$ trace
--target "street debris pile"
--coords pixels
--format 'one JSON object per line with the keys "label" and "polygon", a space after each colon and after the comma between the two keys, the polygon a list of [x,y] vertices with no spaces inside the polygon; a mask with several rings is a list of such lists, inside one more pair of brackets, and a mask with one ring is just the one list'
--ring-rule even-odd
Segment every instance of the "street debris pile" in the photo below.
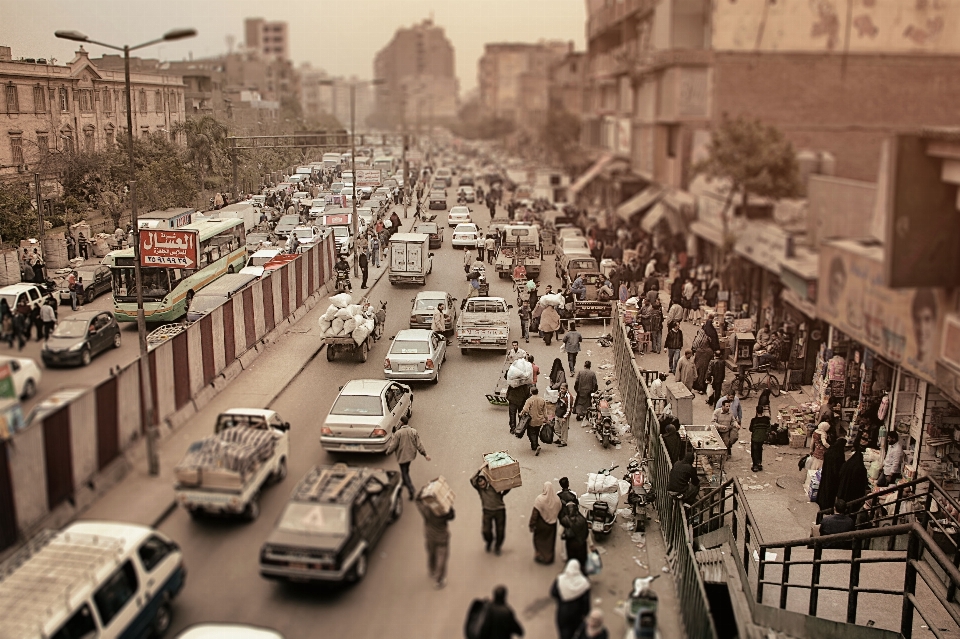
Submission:
{"label": "street debris pile", "polygon": [[375,327],[375,320],[371,317],[364,317],[363,312],[363,307],[356,304],[351,304],[351,296],[345,292],[330,298],[332,303],[318,321],[323,337],[352,337],[358,346],[362,344],[373,331]]}
{"label": "street debris pile", "polygon": [[257,471],[261,464],[273,457],[277,436],[273,431],[235,426],[191,444],[185,456],[175,468],[175,475],[179,484],[186,486],[204,486],[229,488],[235,485],[238,479],[241,484],[245,483],[247,478]]}

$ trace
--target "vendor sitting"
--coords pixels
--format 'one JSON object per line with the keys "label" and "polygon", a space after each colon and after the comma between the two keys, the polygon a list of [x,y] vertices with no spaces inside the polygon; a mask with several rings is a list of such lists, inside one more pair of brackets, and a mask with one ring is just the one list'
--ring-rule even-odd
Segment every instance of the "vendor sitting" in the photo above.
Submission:
{"label": "vendor sitting", "polygon": [[522,280],[526,280],[527,276],[526,271],[524,264],[520,263],[514,268],[513,273],[513,277],[514,281]]}
{"label": "vendor sitting", "polygon": [[611,282],[607,279],[599,289],[598,292],[598,301],[608,301],[613,298],[613,287]]}
{"label": "vendor sitting", "polygon": [[772,338],[772,334],[769,323],[764,323],[763,327],[758,332],[756,336],[756,345],[757,349],[766,349]]}
{"label": "vendor sitting", "polygon": [[577,300],[582,301],[586,298],[586,287],[582,275],[578,275],[577,277],[570,286],[570,290]]}
{"label": "vendor sitting", "polygon": [[764,349],[756,351],[757,358],[759,366],[762,366],[773,363],[778,362],[782,342],[780,332],[774,334]]}

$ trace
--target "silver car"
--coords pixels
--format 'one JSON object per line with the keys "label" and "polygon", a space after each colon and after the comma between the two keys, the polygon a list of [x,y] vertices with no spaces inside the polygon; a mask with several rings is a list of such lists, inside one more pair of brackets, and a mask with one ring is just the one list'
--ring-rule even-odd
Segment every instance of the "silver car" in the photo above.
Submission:
{"label": "silver car", "polygon": [[411,329],[419,328],[430,329],[432,325],[433,315],[439,303],[445,304],[444,316],[445,324],[445,332],[455,330],[457,315],[457,309],[454,304],[457,298],[451,297],[448,293],[441,291],[420,291],[413,300],[409,323]]}
{"label": "silver car", "polygon": [[441,367],[445,357],[447,342],[443,337],[430,330],[420,329],[406,329],[400,331],[394,339],[384,361],[384,377],[390,380],[423,381],[439,382]]}
{"label": "silver car", "polygon": [[388,380],[363,379],[350,381],[342,387],[321,428],[320,444],[325,450],[333,452],[383,453],[393,429],[400,424],[401,417],[412,415],[413,392],[408,385]]}

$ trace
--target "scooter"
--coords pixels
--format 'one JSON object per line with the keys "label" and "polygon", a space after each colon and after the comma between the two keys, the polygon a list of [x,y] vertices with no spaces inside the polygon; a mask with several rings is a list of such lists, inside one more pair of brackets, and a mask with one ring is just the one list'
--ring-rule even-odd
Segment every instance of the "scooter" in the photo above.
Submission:
{"label": "scooter", "polygon": [[658,596],[650,587],[651,583],[660,575],[653,575],[643,578],[636,578],[633,582],[633,588],[628,597],[626,609],[626,616],[631,629],[626,635],[626,639],[652,639],[656,636],[657,626],[656,616],[658,604]]}
{"label": "scooter", "polygon": [[[612,530],[616,520],[616,511],[619,504],[619,487],[615,493],[592,493],[597,497],[595,502],[585,511],[584,516],[587,521],[589,530],[593,531],[595,537],[608,535]],[[605,494],[615,494],[617,499],[617,503],[611,507],[611,504],[600,497]],[[601,475],[609,475],[618,467],[616,465],[608,469],[602,469],[596,474]]]}
{"label": "scooter", "polygon": [[335,284],[335,290],[339,293],[352,291],[352,286],[349,277],[349,271],[337,270]]}
{"label": "scooter", "polygon": [[620,443],[616,433],[616,429],[613,424],[612,415],[609,405],[609,400],[612,399],[612,392],[608,390],[595,391],[591,396],[591,406],[588,412],[588,418],[592,425],[594,433],[597,438],[605,449],[611,445]]}
{"label": "scooter", "polygon": [[628,505],[630,505],[634,519],[634,530],[638,532],[644,532],[647,519],[646,506],[655,502],[655,494],[652,489],[652,485],[649,478],[648,459],[644,458],[640,460],[633,459],[628,464],[624,479],[631,484],[631,489],[627,496]]}

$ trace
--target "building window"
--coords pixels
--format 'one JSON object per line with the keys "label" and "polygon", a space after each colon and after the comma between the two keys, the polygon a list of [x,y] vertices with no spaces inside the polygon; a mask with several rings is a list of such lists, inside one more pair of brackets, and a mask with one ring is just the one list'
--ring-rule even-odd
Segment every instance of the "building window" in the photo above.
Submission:
{"label": "building window", "polygon": [[22,142],[22,138],[18,136],[10,138],[12,156],[13,164],[19,166],[25,163],[24,159]]}
{"label": "building window", "polygon": [[106,127],[104,136],[105,144],[106,148],[112,148],[115,143],[115,130],[111,127]]}
{"label": "building window", "polygon": [[6,113],[19,113],[19,108],[18,91],[17,86],[11,83],[5,86],[5,91]]}
{"label": "building window", "polygon": [[163,113],[163,101],[162,92],[158,90],[155,93],[154,99],[155,105],[155,113]]}
{"label": "building window", "polygon": [[92,89],[80,89],[78,93],[80,111],[88,113],[94,111],[94,102]]}
{"label": "building window", "polygon": [[40,156],[45,157],[49,152],[49,139],[47,134],[43,134],[37,133],[37,144]]}
{"label": "building window", "polygon": [[147,114],[147,96],[145,90],[141,89],[139,92],[139,100],[140,114]]}
{"label": "building window", "polygon": [[35,86],[33,90],[33,96],[34,100],[35,112],[40,113],[46,112],[46,95],[42,86]]}
{"label": "building window", "polygon": [[66,87],[61,87],[59,90],[59,106],[61,112],[68,112],[69,108],[68,93]]}
{"label": "building window", "polygon": [[103,111],[108,113],[113,111],[113,106],[112,91],[108,89],[104,89],[102,92],[102,105]]}
{"label": "building window", "polygon": [[667,138],[666,153],[668,158],[676,158],[678,153],[680,128],[678,125],[669,125],[667,128]]}
{"label": "building window", "polygon": [[141,131],[141,137],[144,139],[148,139],[150,134],[149,129],[144,127]]}
{"label": "building window", "polygon": [[61,132],[61,140],[62,144],[63,152],[67,154],[73,154],[75,150],[73,137],[72,136],[72,132],[66,131]]}
{"label": "building window", "polygon": [[93,128],[89,128],[84,130],[84,151],[91,154],[95,152],[95,137]]}

